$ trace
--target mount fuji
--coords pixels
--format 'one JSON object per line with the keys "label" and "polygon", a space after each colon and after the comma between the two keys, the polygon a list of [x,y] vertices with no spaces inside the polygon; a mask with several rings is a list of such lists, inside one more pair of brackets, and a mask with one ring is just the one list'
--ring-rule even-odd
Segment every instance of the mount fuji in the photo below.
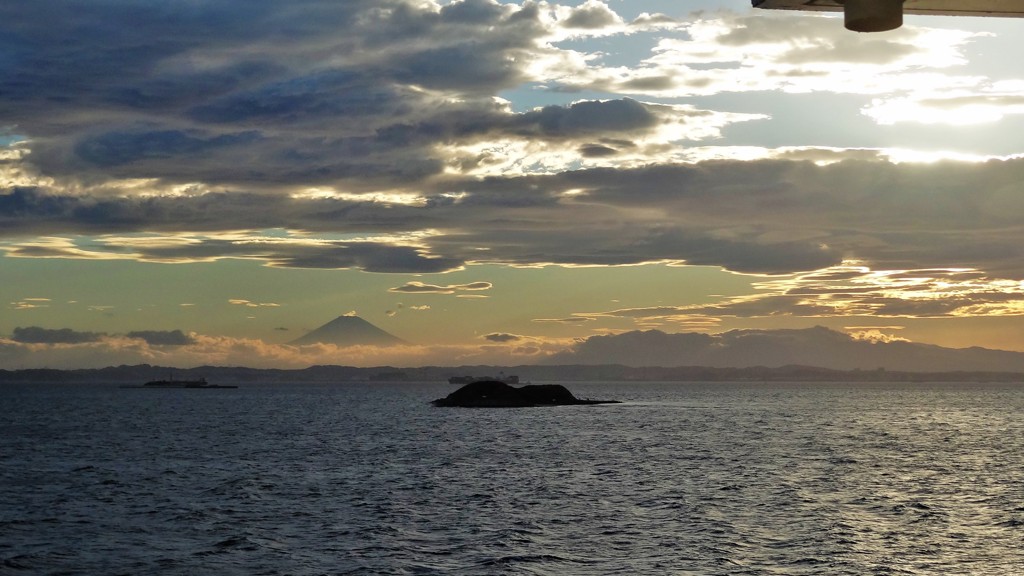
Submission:
{"label": "mount fuji", "polygon": [[360,345],[377,346],[392,346],[408,344],[409,343],[381,329],[369,322],[357,316],[342,315],[331,321],[288,343],[295,346],[315,344],[330,344],[338,346],[356,346]]}

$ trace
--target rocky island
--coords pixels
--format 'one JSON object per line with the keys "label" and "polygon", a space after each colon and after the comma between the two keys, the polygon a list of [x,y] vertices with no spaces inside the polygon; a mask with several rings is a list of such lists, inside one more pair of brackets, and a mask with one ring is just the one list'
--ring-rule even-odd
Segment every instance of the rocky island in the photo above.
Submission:
{"label": "rocky island", "polygon": [[436,407],[474,407],[489,408],[582,405],[620,403],[613,400],[600,400],[578,399],[562,385],[527,385],[517,388],[496,380],[483,380],[470,383],[453,392],[446,397],[430,402]]}

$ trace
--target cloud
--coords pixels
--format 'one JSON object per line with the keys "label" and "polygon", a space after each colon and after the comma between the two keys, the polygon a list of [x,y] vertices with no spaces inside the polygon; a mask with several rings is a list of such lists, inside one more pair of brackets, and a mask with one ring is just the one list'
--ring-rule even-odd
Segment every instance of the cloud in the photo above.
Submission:
{"label": "cloud", "polygon": [[10,307],[15,310],[27,310],[39,308],[48,308],[50,305],[50,299],[46,298],[24,298],[24,299],[10,303]]}
{"label": "cloud", "polygon": [[[111,253],[88,252],[78,247],[54,248],[50,256],[69,258],[79,256],[98,258],[127,258],[155,262],[173,263],[211,261],[226,258],[259,259],[274,267],[292,268],[342,269],[353,268],[373,272],[396,273],[430,273],[445,272],[462,268],[463,261],[434,255],[418,245],[401,245],[402,239],[359,240],[355,241],[312,240],[306,237],[294,236],[290,238],[251,236],[229,233],[218,237],[212,235],[162,242],[146,237],[136,238],[121,236],[100,239],[99,243],[109,245]],[[9,255],[21,257],[39,257],[20,245],[9,249]],[[251,303],[260,306],[274,306],[274,303]]]}
{"label": "cloud", "polygon": [[[144,6],[128,18],[118,7],[99,3],[71,6],[44,0],[0,15],[8,90],[0,111],[27,139],[13,161],[31,162],[32,170],[75,186],[144,180],[154,184],[196,184],[235,191],[329,185],[347,189],[418,182],[462,170],[483,170],[510,151],[521,152],[509,165],[525,169],[568,168],[582,159],[592,165],[648,159],[675,141],[717,137],[725,125],[764,116],[701,110],[689,106],[646,103],[627,98],[585,101],[518,112],[494,96],[507,89],[533,83],[566,90],[589,88],[611,93],[665,96],[765,90],[869,92],[973,89],[980,79],[948,75],[947,68],[964,63],[965,46],[979,35],[907,26],[884,37],[848,35],[830,19],[754,14],[699,15],[684,23],[660,14],[641,14],[629,25],[607,3],[591,0],[575,7],[546,3],[501,4],[479,0],[444,4],[398,0],[244,5],[231,1],[172,13]],[[607,55],[564,44],[570,38],[628,34],[657,31],[660,37],[650,57],[628,66],[606,64]],[[635,141],[639,150],[622,158],[621,149],[579,140],[584,137]],[[76,49],[72,58],[63,47],[71,39]],[[289,32],[289,43],[278,42],[282,28]]]}
{"label": "cloud", "polygon": [[[77,234],[112,227],[122,232],[48,243],[48,250],[65,258],[115,258],[167,262],[209,261],[224,258],[254,259],[280,267],[351,268],[381,272],[435,273],[486,263],[516,265],[622,265],[655,262],[716,266],[746,274],[782,274],[825,269],[853,260],[876,270],[971,268],[997,279],[1024,279],[1019,243],[1020,222],[1013,217],[1023,206],[1016,191],[1024,177],[1024,158],[971,162],[894,163],[867,151],[802,152],[809,160],[727,160],[647,166],[627,169],[593,169],[554,174],[459,181],[459,197],[424,190],[429,200],[420,205],[388,205],[327,198],[273,198],[220,194],[152,199],[99,200],[86,197],[54,197],[39,190],[20,190],[0,198],[0,234],[11,236],[34,229],[60,228]],[[391,290],[398,293],[453,293],[466,288],[413,282]],[[290,222],[296,231],[253,232],[245,221],[251,213],[258,221]],[[0,244],[8,256],[39,257],[29,249],[40,242],[10,240]],[[146,229],[183,225],[224,231],[220,232],[142,233]],[[377,231],[357,239],[332,238],[346,231]]]}
{"label": "cloud", "polygon": [[545,323],[577,324],[580,324],[594,320],[594,318],[583,316],[574,316],[576,317],[558,318],[543,318],[533,319],[532,322]]}
{"label": "cloud", "polygon": [[194,340],[191,336],[184,334],[181,330],[165,331],[133,331],[126,334],[126,338],[134,338],[143,340],[148,344],[152,346],[181,346],[193,344]]}
{"label": "cloud", "polygon": [[499,343],[503,343],[516,342],[522,340],[523,336],[507,333],[491,333],[483,336],[483,338],[489,341]]}
{"label": "cloud", "polygon": [[437,285],[427,284],[417,281],[412,281],[401,286],[389,288],[389,292],[420,294],[454,294],[458,292],[469,291],[477,291],[488,290],[494,286],[489,282],[481,281],[464,284],[452,285]]}
{"label": "cloud", "polygon": [[87,162],[102,167],[111,167],[140,162],[145,160],[166,158],[195,159],[214,153],[221,148],[239,146],[252,142],[259,138],[258,133],[250,132],[236,134],[216,135],[207,137],[201,134],[191,134],[176,130],[141,132],[110,132],[80,141],[75,148],[76,155]]}
{"label": "cloud", "polygon": [[[518,112],[495,94],[528,82],[559,82],[567,70],[602,69],[595,56],[556,46],[561,36],[589,36],[681,27],[662,15],[643,15],[628,26],[606,3],[591,1],[575,8],[528,3],[518,6],[471,0],[446,5],[396,0],[329,5],[301,1],[282,6],[265,3],[236,18],[225,18],[233,2],[171,16],[154,8],[141,8],[124,30],[116,25],[126,19],[115,7],[96,3],[79,6],[73,15],[65,5],[45,0],[17,12],[2,13],[6,53],[33,55],[8,59],[5,71],[12,82],[0,110],[27,138],[6,156],[11,187],[44,181],[66,190],[101,185],[120,187],[132,182],[148,187],[187,186],[234,192],[251,188],[289,193],[295,188],[325,185],[351,190],[415,183],[454,171],[488,172],[496,161],[518,150],[510,165],[532,170],[569,167],[582,159],[590,165],[639,161],[674,141],[719,137],[723,126],[765,116],[700,110],[691,106],[646,103],[627,98],[585,101]],[[630,140],[639,146],[632,154],[611,146],[596,148],[589,140]],[[285,46],[276,41],[281,29],[270,22],[284,23],[297,39]],[[73,59],[58,47],[72,37],[77,51]],[[79,95],[70,101],[62,96],[70,91]]]}
{"label": "cloud", "polygon": [[238,305],[252,308],[263,307],[280,307],[281,305],[277,303],[269,302],[254,302],[244,299],[229,299],[227,303],[234,305]]}
{"label": "cloud", "polygon": [[70,329],[49,329],[33,326],[28,327],[16,327],[13,331],[12,340],[19,343],[40,344],[76,344],[92,342],[97,342],[103,338],[104,334],[100,333],[75,331]]}
{"label": "cloud", "polygon": [[115,335],[104,333],[77,331],[69,328],[55,329],[48,329],[35,326],[28,327],[15,327],[10,340],[23,344],[58,344],[63,345],[86,344],[105,342],[118,342],[124,338],[140,340],[151,346],[182,346],[194,343],[193,337],[185,334],[180,330],[165,331],[159,330],[149,330],[133,331],[123,335]]}
{"label": "cloud", "polygon": [[870,328],[850,332],[850,336],[855,340],[860,340],[875,343],[879,342],[883,343],[898,342],[908,342],[911,340],[883,332],[880,328]]}
{"label": "cloud", "polygon": [[273,256],[270,263],[278,267],[319,269],[320,268],[339,269],[356,268],[369,272],[392,273],[439,273],[460,269],[465,262],[456,258],[448,258],[432,255],[423,250],[413,246],[399,246],[381,243],[360,242],[354,243],[332,242],[313,247],[303,246],[296,250],[286,244],[282,244],[278,253]]}
{"label": "cloud", "polygon": [[[723,318],[763,318],[780,316],[830,318],[936,318],[1024,316],[1024,294],[1020,289],[1020,281],[994,278],[974,269],[929,269],[876,271],[861,265],[845,264],[808,273],[762,280],[753,284],[758,294],[724,298],[716,303],[701,305],[638,307],[579,313],[582,318],[627,318],[641,324],[670,324],[698,327],[702,322],[712,324]],[[849,328],[852,332],[872,334],[878,327],[864,329]]]}
{"label": "cloud", "polygon": [[807,15],[799,18],[775,14],[719,14],[701,15],[679,26],[688,33],[688,38],[668,37],[660,40],[652,55],[638,65],[626,69],[596,66],[578,69],[559,78],[563,83],[580,88],[601,88],[612,92],[669,96],[711,95],[726,92],[784,91],[791,93],[822,92],[865,94],[973,87],[980,78],[949,74],[946,69],[966,63],[965,50],[971,41],[983,35],[966,32],[905,26],[887,35],[851,35],[832,19]]}
{"label": "cloud", "polygon": [[609,8],[607,4],[598,0],[587,0],[585,3],[569,11],[569,15],[559,23],[566,28],[579,28],[592,30],[605,28],[613,26],[621,26],[623,22],[620,16]]}
{"label": "cloud", "polygon": [[[547,107],[544,113],[516,113],[494,98],[499,91],[548,76],[547,71],[578,58],[575,52],[558,48],[548,42],[567,27],[594,33],[612,23],[622,33],[621,19],[606,5],[595,1],[556,16],[536,4],[504,5],[476,0],[445,5],[397,0],[374,2],[261,4],[233,17],[237,3],[228,2],[171,15],[154,7],[143,7],[127,21],[119,9],[99,3],[78,6],[72,15],[68,6],[45,0],[19,11],[2,12],[3,53],[19,55],[4,62],[9,88],[0,110],[27,137],[32,165],[49,176],[94,182],[139,178],[181,183],[201,181],[207,185],[313,185],[318,183],[407,182],[442,175],[447,161],[445,143],[466,144],[496,138],[561,140],[576,132],[642,132],[655,128],[651,111],[640,125],[621,115],[631,106],[649,107],[624,101],[583,103],[584,109],[609,108],[606,115],[584,117],[582,109],[564,108],[570,131],[552,130],[551,117],[560,115],[560,106]],[[286,45],[278,41],[283,25],[295,40]],[[74,58],[59,47],[73,38]]]}
{"label": "cloud", "polygon": [[405,309],[413,311],[424,311],[432,309],[429,305],[422,305],[406,306],[402,303],[398,303],[394,308],[386,311],[385,314],[390,317],[396,316],[401,310]]}
{"label": "cloud", "polygon": [[919,92],[910,96],[877,98],[862,109],[862,113],[882,125],[891,125],[899,123],[946,124],[955,126],[998,122],[1006,116],[1024,114],[1024,82],[1002,88],[990,85],[950,91]]}

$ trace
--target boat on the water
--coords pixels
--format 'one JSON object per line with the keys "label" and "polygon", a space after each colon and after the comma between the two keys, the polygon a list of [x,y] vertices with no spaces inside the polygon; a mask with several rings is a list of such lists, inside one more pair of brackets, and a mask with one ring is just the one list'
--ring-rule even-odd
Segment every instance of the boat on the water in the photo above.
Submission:
{"label": "boat on the water", "polygon": [[127,388],[174,388],[203,389],[233,389],[239,387],[235,385],[220,385],[208,383],[205,377],[194,380],[175,380],[172,376],[165,380],[156,380],[147,382],[141,386],[124,386]]}

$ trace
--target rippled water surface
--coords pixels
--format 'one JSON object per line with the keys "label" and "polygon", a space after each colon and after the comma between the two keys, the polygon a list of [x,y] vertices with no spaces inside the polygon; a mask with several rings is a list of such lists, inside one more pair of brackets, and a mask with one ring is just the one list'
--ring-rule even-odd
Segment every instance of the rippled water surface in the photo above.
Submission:
{"label": "rippled water surface", "polygon": [[447,384],[357,384],[335,385],[252,385],[233,390],[146,390],[97,385],[0,386],[0,574],[653,574],[715,575],[1024,574],[1024,386],[973,384],[569,384],[578,397],[625,399],[620,405],[485,410],[432,408],[426,402],[453,390]]}

